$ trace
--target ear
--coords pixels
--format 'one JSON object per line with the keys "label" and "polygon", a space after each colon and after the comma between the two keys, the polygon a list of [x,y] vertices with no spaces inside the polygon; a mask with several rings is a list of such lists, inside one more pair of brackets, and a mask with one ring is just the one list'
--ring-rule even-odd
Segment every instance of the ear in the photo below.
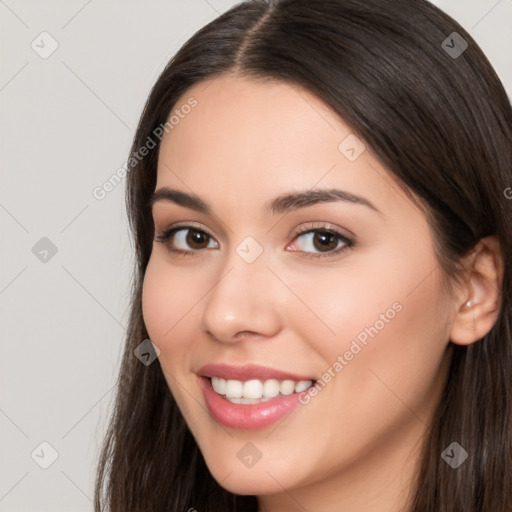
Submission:
{"label": "ear", "polygon": [[503,259],[500,245],[497,239],[493,236],[481,239],[470,253],[465,258],[465,284],[462,288],[455,304],[456,309],[449,340],[458,345],[468,345],[481,339],[492,329],[498,317],[501,304],[501,289],[503,277]]}

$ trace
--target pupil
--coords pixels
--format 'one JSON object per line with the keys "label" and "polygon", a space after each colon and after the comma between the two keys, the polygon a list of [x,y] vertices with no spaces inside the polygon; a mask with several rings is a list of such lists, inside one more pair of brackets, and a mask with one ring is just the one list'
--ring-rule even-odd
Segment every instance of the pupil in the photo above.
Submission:
{"label": "pupil", "polygon": [[[314,239],[315,241],[315,247],[318,249],[334,249],[336,246],[336,238],[334,234],[326,232],[318,232]],[[316,241],[320,241],[320,246],[317,246]]]}

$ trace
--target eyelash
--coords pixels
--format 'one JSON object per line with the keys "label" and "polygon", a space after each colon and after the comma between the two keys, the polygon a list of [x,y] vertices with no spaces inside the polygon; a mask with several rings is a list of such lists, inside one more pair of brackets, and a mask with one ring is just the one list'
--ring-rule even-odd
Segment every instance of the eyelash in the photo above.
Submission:
{"label": "eyelash", "polygon": [[[296,233],[293,237],[292,242],[301,236],[314,232],[322,232],[335,235],[338,242],[342,241],[345,245],[337,249],[324,253],[314,253],[297,250],[291,252],[302,252],[306,258],[318,258],[333,257],[348,249],[352,248],[355,244],[355,242],[335,229],[322,224],[309,227]],[[186,229],[193,230],[207,235],[209,238],[214,239],[208,232],[192,225],[180,225],[169,228],[159,235],[155,236],[155,241],[165,244],[176,232]],[[190,250],[177,249],[167,245],[167,250],[172,253],[182,256],[193,256],[208,249]]]}

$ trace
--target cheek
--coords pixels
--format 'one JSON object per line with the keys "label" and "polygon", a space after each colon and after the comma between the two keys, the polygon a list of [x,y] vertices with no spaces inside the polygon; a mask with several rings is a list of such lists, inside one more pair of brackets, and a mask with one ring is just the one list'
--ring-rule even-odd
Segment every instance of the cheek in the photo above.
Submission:
{"label": "cheek", "polygon": [[[329,343],[319,343],[334,377],[324,373],[325,379],[330,381],[319,394],[330,396],[344,406],[332,411],[332,420],[352,436],[351,442],[357,444],[364,431],[367,438],[373,437],[378,429],[398,424],[407,419],[419,424],[418,417],[427,420],[432,407],[439,396],[443,382],[440,378],[443,369],[441,365],[448,343],[447,303],[440,282],[440,270],[430,272],[436,265],[432,258],[413,253],[401,265],[389,266],[385,271],[380,267],[368,265],[358,278],[332,279],[331,286],[339,291],[332,294],[338,298],[335,306],[327,301],[321,305],[325,321],[336,331],[336,338]],[[355,418],[358,426],[354,431],[350,424]]]}
{"label": "cheek", "polygon": [[[412,246],[404,240],[402,244],[396,243],[368,253],[367,257],[360,255],[346,264],[350,271],[344,270],[316,273],[314,281],[310,276],[295,278],[294,290],[308,306],[309,312],[303,306],[290,315],[288,322],[300,331],[325,361],[325,380],[336,381],[332,388],[338,390],[342,399],[353,403],[356,408],[366,406],[380,410],[383,403],[393,402],[401,404],[393,392],[403,399],[419,400],[433,384],[448,343],[448,303],[441,285],[441,275],[433,252],[425,250],[425,244]],[[366,397],[354,401],[349,396]],[[294,277],[290,274],[287,278],[290,283]]]}
{"label": "cheek", "polygon": [[152,257],[148,264],[144,277],[142,295],[142,309],[144,321],[150,338],[160,349],[164,360],[167,353],[178,349],[176,343],[187,338],[178,334],[187,330],[194,315],[194,309],[203,294],[197,274],[185,272],[179,268],[173,268],[160,259]]}
{"label": "cheek", "polygon": [[[425,302],[435,307],[438,289],[425,282],[417,293],[411,291],[423,277],[421,268],[430,268],[429,264],[421,265],[390,265],[383,250],[376,262],[374,257],[360,258],[356,265],[348,264],[346,268],[333,269],[304,273],[281,269],[282,280],[293,285],[294,296],[284,293],[280,305],[287,325],[320,352],[324,360],[332,365],[337,357],[354,347],[353,342],[357,341],[363,352],[371,351],[379,341],[386,338],[386,333],[393,331],[393,339],[398,342],[415,328],[414,321],[421,323],[425,320]],[[411,319],[406,323],[401,321],[407,314]]]}
{"label": "cheek", "polygon": [[[197,333],[197,307],[202,297],[206,292],[197,273],[186,272],[178,267],[172,267],[167,263],[155,257],[149,261],[144,278],[142,294],[142,309],[144,321],[149,337],[160,351],[159,362],[168,385],[177,402],[179,408],[184,416],[190,419],[194,411],[194,404],[201,399],[199,390],[188,385],[190,376],[188,370],[191,366],[191,358],[194,352],[190,350],[190,343]],[[193,393],[198,393],[193,402],[189,401]]]}

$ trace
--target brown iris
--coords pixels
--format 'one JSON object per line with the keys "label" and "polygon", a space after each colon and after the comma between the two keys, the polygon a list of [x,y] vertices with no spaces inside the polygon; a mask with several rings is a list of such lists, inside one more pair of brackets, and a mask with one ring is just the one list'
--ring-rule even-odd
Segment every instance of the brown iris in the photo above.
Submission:
{"label": "brown iris", "polygon": [[316,249],[322,252],[325,251],[333,250],[336,248],[338,240],[335,234],[331,233],[327,231],[316,231],[313,238],[313,242]]}
{"label": "brown iris", "polygon": [[[209,239],[210,239],[209,235],[199,230],[189,229],[186,237],[186,241],[189,246],[193,248],[200,249],[205,249],[208,245]],[[206,244],[204,246],[198,247],[202,244]]]}

